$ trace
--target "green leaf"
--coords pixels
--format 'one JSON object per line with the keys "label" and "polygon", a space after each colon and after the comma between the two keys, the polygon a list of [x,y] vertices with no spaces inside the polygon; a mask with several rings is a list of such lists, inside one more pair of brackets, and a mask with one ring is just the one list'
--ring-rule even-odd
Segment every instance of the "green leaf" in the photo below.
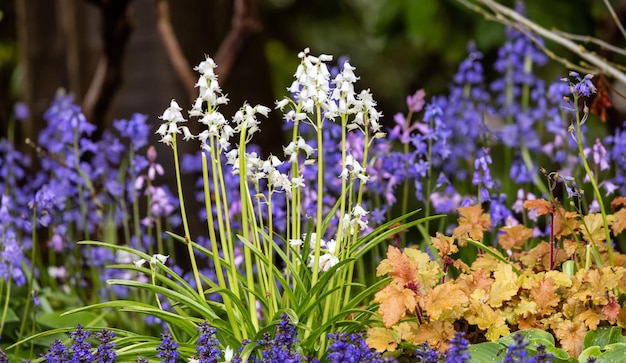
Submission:
{"label": "green leaf", "polygon": [[589,357],[596,357],[596,363],[621,363],[626,361],[626,343],[613,343],[601,348],[598,346],[593,346],[588,348],[583,351],[579,357],[578,362],[586,362]]}
{"label": "green leaf", "polygon": [[104,316],[95,313],[86,311],[71,313],[65,313],[57,311],[55,312],[41,314],[37,316],[37,322],[47,328],[51,328],[70,327],[74,328],[79,324],[86,327],[91,326],[102,321]]}
{"label": "green leaf", "polygon": [[469,346],[468,350],[470,354],[471,358],[470,363],[496,363],[501,362],[506,352],[506,348],[502,345],[494,342],[484,342],[486,343],[474,344]]}
{"label": "green leaf", "polygon": [[20,319],[17,315],[13,309],[7,307],[6,316],[4,320],[5,324],[8,323],[16,322],[20,321]]}
{"label": "green leaf", "polygon": [[530,341],[532,346],[534,341],[537,344],[542,344],[546,346],[555,346],[555,341],[554,336],[550,333],[544,330],[536,329],[526,329],[517,331],[513,334],[508,335],[499,339],[498,342],[506,346],[508,346],[514,343],[514,334],[520,334],[524,336],[524,339]]}
{"label": "green leaf", "polygon": [[479,241],[476,241],[470,238],[465,238],[464,241],[475,246],[494,257],[498,260],[506,264],[511,265],[513,270],[517,275],[521,275],[521,271],[513,264],[507,259],[496,249],[492,247],[486,245]]}
{"label": "green leaf", "polygon": [[626,343],[626,337],[622,336],[622,328],[615,326],[609,327],[598,327],[595,331],[591,330],[586,333],[583,344],[583,350],[589,347],[596,346],[602,348],[610,344],[617,343]]}

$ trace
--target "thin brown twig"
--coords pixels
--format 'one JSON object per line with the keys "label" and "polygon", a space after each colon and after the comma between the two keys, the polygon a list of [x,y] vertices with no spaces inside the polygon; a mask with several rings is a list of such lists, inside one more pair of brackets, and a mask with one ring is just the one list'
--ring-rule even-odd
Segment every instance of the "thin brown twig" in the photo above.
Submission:
{"label": "thin brown twig", "polygon": [[584,43],[589,43],[594,44],[598,46],[602,49],[605,49],[617,54],[621,55],[626,56],[626,49],[620,48],[613,45],[600,39],[586,35],[581,35],[573,34],[566,32],[558,30],[553,30],[554,33],[561,36],[565,38]]}
{"label": "thin brown twig", "polygon": [[615,11],[612,6],[608,0],[604,0],[604,3],[608,10],[615,24],[621,33],[624,38],[625,40],[626,38],[626,31],[620,21]]}
{"label": "thin brown twig", "polygon": [[122,82],[123,74],[123,59],[127,42],[132,32],[133,27],[131,10],[129,6],[130,0],[110,2],[102,0],[89,1],[99,6],[102,14],[102,24],[103,50],[96,70],[83,101],[83,109],[86,117],[98,126],[97,134],[101,133],[104,128],[107,111],[117,90]]}
{"label": "thin brown twig", "polygon": [[194,100],[197,93],[195,89],[196,78],[190,67],[189,63],[184,55],[176,36],[171,21],[168,0],[156,0],[157,23],[157,27],[162,41],[171,63],[188,96],[190,102]]}
{"label": "thin brown twig", "polygon": [[262,28],[261,23],[258,18],[258,0],[235,0],[234,11],[229,32],[222,42],[215,56],[215,61],[219,66],[215,70],[221,82],[225,82],[229,75],[238,53],[243,45],[246,38],[251,34],[258,31]]}
{"label": "thin brown twig", "polygon": [[[602,73],[607,76],[612,77],[626,84],[626,74],[619,69],[614,63],[608,61],[589,51],[581,45],[563,37],[539,25],[509,8],[497,3],[492,0],[471,0],[479,3],[493,12],[490,16],[491,20],[497,21],[506,25],[518,24],[523,26],[533,33],[546,39],[554,42],[562,46],[582,58],[581,66],[594,69],[594,71],[588,73]],[[490,14],[479,6],[472,2],[465,0],[457,0],[457,1],[475,11],[485,14]],[[563,65],[569,66],[571,63],[567,61]],[[548,54],[551,58],[555,57],[552,55]]]}

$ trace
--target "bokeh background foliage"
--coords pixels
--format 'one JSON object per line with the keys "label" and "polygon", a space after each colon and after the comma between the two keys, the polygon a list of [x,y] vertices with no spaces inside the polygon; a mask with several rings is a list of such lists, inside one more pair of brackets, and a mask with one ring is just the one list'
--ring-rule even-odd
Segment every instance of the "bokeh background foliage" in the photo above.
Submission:
{"label": "bokeh background foliage", "polygon": [[[422,87],[431,95],[445,92],[458,63],[465,57],[468,41],[474,41],[485,56],[485,64],[490,64],[504,38],[503,25],[485,19],[455,0],[338,0],[297,1],[293,0],[246,0],[254,7],[258,24],[233,53],[235,72],[229,75],[224,85],[235,105],[245,101],[268,104],[284,95],[284,87],[294,68],[293,54],[308,46],[314,52],[348,56],[357,67],[363,83],[376,90],[383,113],[389,116],[402,107],[404,96]],[[42,126],[42,115],[60,85],[75,94],[78,102],[84,102],[105,45],[106,2],[97,0],[58,0],[42,2],[2,0],[0,4],[0,123],[0,133],[5,134],[6,122],[16,101],[26,101],[33,113],[21,136],[33,136]],[[101,127],[108,127],[112,119],[125,117],[135,111],[155,117],[171,98],[186,99],[185,91],[170,62],[158,32],[159,16],[157,6],[161,1],[123,1],[110,2],[128,10],[131,27],[122,57],[121,80],[103,117]],[[179,0],[167,2],[172,29],[189,64],[196,64],[204,58],[204,54],[214,55],[228,34],[237,2],[229,0]],[[578,0],[563,2],[528,0],[526,4],[528,17],[542,26],[578,34],[595,36],[619,46],[620,40],[602,2]],[[539,71],[554,78],[563,74],[562,65],[553,64]],[[626,5],[624,1],[611,1],[618,14]],[[558,54],[568,54],[548,43]],[[278,122],[268,122],[268,128],[275,128]],[[502,1],[506,6],[513,6],[513,1]]]}

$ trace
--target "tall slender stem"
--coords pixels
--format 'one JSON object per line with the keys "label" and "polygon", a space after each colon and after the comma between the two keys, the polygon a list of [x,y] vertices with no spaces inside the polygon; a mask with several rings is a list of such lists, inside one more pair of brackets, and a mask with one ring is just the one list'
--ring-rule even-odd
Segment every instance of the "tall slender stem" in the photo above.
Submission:
{"label": "tall slender stem", "polygon": [[[597,201],[600,207],[607,246],[607,252],[610,266],[614,266],[613,249],[610,236],[610,232],[602,195],[599,190],[595,177],[591,171],[584,152],[581,129],[582,122],[579,109],[579,95],[573,95],[576,123],[576,136],[578,147],[579,155],[583,163],[584,170],[589,178],[591,184]],[[594,249],[597,248],[592,240],[594,244]]]}
{"label": "tall slender stem", "polygon": [[203,301],[205,299],[199,275],[196,261],[194,251],[192,246],[185,206],[182,187],[180,170],[176,139],[177,141],[176,133],[172,133],[172,145],[174,156],[175,169],[177,186],[182,222],[184,230],[184,238],[187,246],[193,273],[199,296]]}

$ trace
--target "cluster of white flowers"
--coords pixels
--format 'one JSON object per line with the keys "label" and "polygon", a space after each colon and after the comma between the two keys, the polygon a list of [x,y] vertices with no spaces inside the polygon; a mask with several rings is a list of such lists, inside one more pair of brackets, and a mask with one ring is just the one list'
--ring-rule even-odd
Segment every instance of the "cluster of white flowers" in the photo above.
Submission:
{"label": "cluster of white flowers", "polygon": [[[337,243],[334,239],[327,241],[320,239],[320,246],[321,252],[318,263],[318,272],[325,272],[334,266],[339,262],[339,250]],[[310,248],[309,253],[307,266],[312,269],[315,261],[316,233],[312,232],[309,237],[309,244]],[[292,239],[288,241],[292,247],[300,246],[304,243],[302,239]],[[303,239],[306,240],[307,235],[303,235]]]}
{"label": "cluster of white flowers", "polygon": [[[156,266],[157,262],[162,263],[160,264],[165,264],[169,256],[164,255],[160,254],[154,254],[149,261],[151,266]],[[144,259],[140,259],[136,261],[134,261],[134,264],[138,267],[142,267],[147,261]]]}
{"label": "cluster of white flowers", "polygon": [[342,227],[345,235],[347,229],[350,235],[353,235],[368,228],[368,224],[367,215],[370,213],[364,209],[361,205],[357,204],[353,209],[350,214],[345,214],[342,221]]}
{"label": "cluster of white flowers", "polygon": [[351,153],[346,156],[345,166],[341,172],[340,177],[344,179],[348,178],[349,175],[351,180],[357,178],[364,182],[368,181],[369,177],[366,173],[366,171],[359,161],[355,160]]}
{"label": "cluster of white flowers", "polygon": [[315,105],[318,104],[325,108],[328,104],[330,89],[330,81],[331,75],[325,63],[332,60],[332,56],[323,54],[318,57],[309,55],[310,51],[308,47],[297,55],[301,59],[301,63],[297,68],[292,84],[288,89],[295,97],[296,102],[302,105],[302,109],[306,112],[313,113],[315,109]]}
{"label": "cluster of white flowers", "polygon": [[172,143],[173,135],[183,132],[184,140],[188,140],[194,138],[187,126],[179,126],[179,123],[188,121],[183,117],[181,112],[182,110],[176,101],[172,100],[169,106],[159,118],[165,121],[155,132],[162,137],[159,141],[169,145]]}

